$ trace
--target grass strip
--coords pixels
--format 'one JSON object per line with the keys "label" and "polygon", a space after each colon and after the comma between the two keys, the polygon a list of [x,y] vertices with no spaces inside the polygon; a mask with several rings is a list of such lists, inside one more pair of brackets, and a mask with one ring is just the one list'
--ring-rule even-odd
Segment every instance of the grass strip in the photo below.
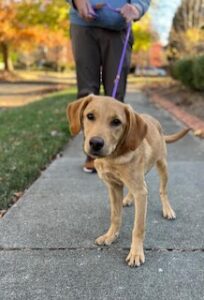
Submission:
{"label": "grass strip", "polygon": [[0,110],[0,210],[6,209],[14,203],[19,194],[29,187],[34,180],[37,179],[41,172],[63,147],[68,140],[69,136],[68,124],[66,118],[66,109],[67,103],[75,98],[74,92],[60,92],[28,105],[23,107],[3,110]]}

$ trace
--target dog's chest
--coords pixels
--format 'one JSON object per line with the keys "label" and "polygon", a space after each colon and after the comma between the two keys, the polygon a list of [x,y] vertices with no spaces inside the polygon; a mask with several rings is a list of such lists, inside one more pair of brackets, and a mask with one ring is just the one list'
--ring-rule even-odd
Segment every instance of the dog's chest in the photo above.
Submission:
{"label": "dog's chest", "polygon": [[95,162],[95,164],[97,171],[98,175],[103,181],[108,182],[117,183],[115,184],[121,185],[122,183],[120,171],[116,168],[112,167],[114,166],[109,166],[109,165],[103,162]]}

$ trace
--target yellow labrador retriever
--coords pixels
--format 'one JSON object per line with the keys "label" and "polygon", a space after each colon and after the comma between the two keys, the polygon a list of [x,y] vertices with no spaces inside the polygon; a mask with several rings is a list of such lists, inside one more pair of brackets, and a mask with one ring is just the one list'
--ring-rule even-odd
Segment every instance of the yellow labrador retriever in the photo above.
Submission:
{"label": "yellow labrador retriever", "polygon": [[[111,222],[110,227],[106,233],[95,240],[98,245],[109,245],[118,237],[121,224],[121,217],[122,205],[130,205],[133,201],[135,205],[135,217],[132,235],[132,241],[130,251],[126,259],[129,266],[138,266],[145,261],[143,246],[145,231],[145,225],[147,202],[147,188],[145,180],[145,174],[156,164],[160,178],[160,195],[162,207],[163,217],[169,219],[175,219],[176,215],[169,202],[167,191],[167,179],[168,181],[166,154],[166,143],[175,142],[184,136],[190,129],[185,129],[175,134],[168,136],[163,135],[162,129],[160,124],[157,120],[150,116],[145,114],[138,114],[128,105],[122,103],[110,97],[89,95],[68,105],[67,112],[67,116],[70,123],[70,128],[73,135],[78,134],[83,128],[84,136],[84,150],[87,154],[95,159],[95,164],[99,177],[102,178],[108,187],[111,207]],[[129,192],[123,200],[123,186],[127,187]]]}

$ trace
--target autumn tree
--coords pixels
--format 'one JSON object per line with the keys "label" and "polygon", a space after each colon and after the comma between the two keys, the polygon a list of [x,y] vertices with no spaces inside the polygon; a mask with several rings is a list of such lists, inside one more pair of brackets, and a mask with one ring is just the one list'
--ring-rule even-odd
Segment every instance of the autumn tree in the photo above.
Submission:
{"label": "autumn tree", "polygon": [[188,29],[195,28],[201,28],[204,24],[204,0],[182,0],[181,4],[178,9],[174,18],[173,23],[173,29],[176,31],[187,31]]}
{"label": "autumn tree", "polygon": [[149,65],[149,51],[151,48],[154,42],[158,40],[157,34],[152,29],[150,16],[148,14],[144,17],[138,22],[133,23],[132,28],[134,38],[133,51],[133,64],[137,65],[141,69],[145,67],[145,65]]}
{"label": "autumn tree", "polygon": [[43,45],[48,47],[56,45],[59,47],[61,45],[65,45],[67,42],[68,22],[67,17],[67,6],[64,0],[22,0],[17,2],[13,0],[7,1],[3,0],[0,4],[0,46],[5,67],[6,70],[11,70],[12,68],[10,57],[10,50],[32,50],[39,45]]}
{"label": "autumn tree", "polygon": [[170,35],[170,46],[169,50],[170,56],[177,58],[182,56],[191,55],[195,55],[200,52],[204,50],[203,43],[204,45],[204,0],[182,0],[181,4],[178,9],[173,20],[172,29]]}
{"label": "autumn tree", "polygon": [[15,23],[16,23],[16,8],[14,3],[13,3],[9,5],[5,5],[2,1],[0,4],[0,48],[2,55],[6,71],[7,70],[11,70],[12,68],[11,60],[9,58],[9,49],[11,45],[11,44],[15,44],[17,27]]}

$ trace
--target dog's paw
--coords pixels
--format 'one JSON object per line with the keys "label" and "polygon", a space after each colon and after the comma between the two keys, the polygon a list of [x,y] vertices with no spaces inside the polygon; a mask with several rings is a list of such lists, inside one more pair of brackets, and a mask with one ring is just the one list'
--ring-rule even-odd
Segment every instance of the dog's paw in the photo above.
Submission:
{"label": "dog's paw", "polygon": [[123,200],[123,207],[130,206],[133,204],[133,199],[129,198],[130,197],[125,197]]}
{"label": "dog's paw", "polygon": [[145,262],[145,257],[144,252],[143,250],[135,252],[136,251],[131,250],[130,251],[126,259],[126,261],[130,267],[138,267]]}
{"label": "dog's paw", "polygon": [[172,220],[176,219],[176,214],[172,208],[170,207],[166,208],[163,208],[163,216],[165,219]]}
{"label": "dog's paw", "polygon": [[99,245],[106,245],[108,246],[112,244],[117,238],[119,234],[117,231],[116,233],[111,235],[109,234],[105,234],[98,237],[95,241],[96,244]]}

